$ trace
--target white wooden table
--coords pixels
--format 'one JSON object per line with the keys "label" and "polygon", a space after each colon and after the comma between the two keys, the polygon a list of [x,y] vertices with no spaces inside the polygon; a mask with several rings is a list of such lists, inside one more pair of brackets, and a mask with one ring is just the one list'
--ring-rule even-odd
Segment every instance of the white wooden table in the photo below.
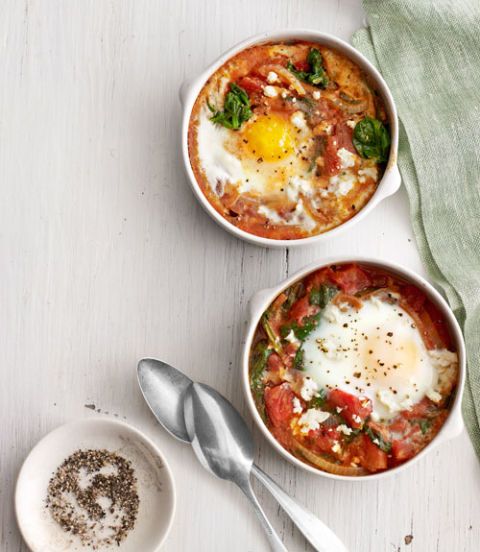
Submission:
{"label": "white wooden table", "polygon": [[[364,20],[360,3],[354,0],[235,0],[25,1],[3,1],[0,22],[0,286],[1,416],[0,551],[25,551],[14,520],[12,497],[17,470],[29,450],[46,432],[71,419],[96,416],[116,416],[142,429],[157,442],[170,461],[178,490],[178,512],[165,548],[166,552],[267,552],[266,540],[249,506],[236,488],[207,474],[196,461],[190,449],[169,437],[155,422],[141,398],[135,380],[136,361],[145,355],[163,358],[198,379],[216,387],[245,412],[240,382],[241,340],[248,298],[257,290],[275,283],[305,264],[328,255],[361,253],[399,261],[423,273],[412,237],[407,199],[404,190],[383,204],[351,233],[324,245],[284,251],[265,250],[234,239],[217,227],[202,211],[188,187],[180,161],[178,87],[184,78],[196,73],[235,42],[263,30],[282,27],[314,27],[348,39]],[[466,434],[436,450],[403,474],[374,483],[334,482],[299,471],[278,456],[255,429],[258,463],[291,493],[337,531],[352,552],[460,552],[480,549],[480,468]],[[290,551],[311,550],[265,492],[258,493]],[[84,407],[93,403],[98,413]]]}

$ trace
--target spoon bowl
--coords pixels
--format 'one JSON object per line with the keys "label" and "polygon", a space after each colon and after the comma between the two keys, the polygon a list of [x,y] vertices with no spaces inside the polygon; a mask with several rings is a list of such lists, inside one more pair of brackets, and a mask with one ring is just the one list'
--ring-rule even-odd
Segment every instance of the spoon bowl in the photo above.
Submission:
{"label": "spoon bowl", "polygon": [[157,420],[168,432],[181,441],[191,442],[184,423],[183,406],[184,397],[189,386],[194,382],[183,373],[160,360],[145,358],[138,363],[137,372],[138,382],[144,398]]}
{"label": "spoon bowl", "polygon": [[193,383],[185,395],[184,412],[186,428],[193,447],[202,465],[217,477],[238,482],[248,479],[253,462],[254,451],[253,438],[249,429],[243,419],[228,401],[216,391],[210,387],[202,384]]}

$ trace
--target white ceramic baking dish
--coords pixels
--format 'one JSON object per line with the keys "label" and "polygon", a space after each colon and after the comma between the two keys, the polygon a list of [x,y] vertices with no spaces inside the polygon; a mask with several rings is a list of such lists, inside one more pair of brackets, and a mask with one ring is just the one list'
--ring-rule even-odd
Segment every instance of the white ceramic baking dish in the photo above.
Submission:
{"label": "white ceramic baking dish", "polygon": [[[268,247],[278,247],[306,245],[326,241],[351,227],[363,218],[383,200],[398,190],[401,180],[397,164],[398,138],[398,124],[397,111],[391,92],[380,74],[368,59],[346,42],[332,35],[313,30],[299,29],[289,29],[262,33],[239,43],[221,56],[197,77],[184,82],[180,90],[180,97],[183,107],[183,113],[181,135],[183,160],[190,184],[197,199],[210,216],[223,228],[234,235],[251,243]],[[384,101],[389,120],[391,136],[390,156],[383,176],[374,194],[368,203],[353,217],[339,226],[321,234],[305,238],[290,240],[277,240],[258,236],[239,229],[220,215],[206,198],[197,182],[190,163],[188,147],[188,130],[191,113],[197,97],[209,77],[230,58],[250,46],[269,42],[303,40],[313,41],[334,48],[351,59],[371,77]]]}
{"label": "white ceramic baking dish", "polygon": [[[466,364],[465,347],[462,333],[458,323],[447,303],[436,289],[423,278],[411,270],[403,266],[382,260],[363,257],[337,257],[323,260],[309,265],[274,287],[257,292],[250,301],[249,308],[249,317],[244,344],[242,363],[242,380],[247,403],[254,420],[266,438],[277,451],[288,460],[297,466],[305,470],[331,479],[356,480],[373,480],[394,474],[412,465],[438,445],[455,437],[460,434],[464,426],[461,411],[461,404],[466,372]],[[281,292],[297,281],[302,279],[307,275],[319,269],[334,264],[347,263],[353,262],[386,270],[412,283],[425,292],[431,301],[439,308],[448,324],[459,358],[459,376],[455,399],[448,417],[438,434],[434,438],[422,451],[410,460],[395,468],[375,474],[354,477],[331,474],[304,463],[282,447],[270,432],[257,410],[249,385],[249,353],[256,328],[264,311]]]}

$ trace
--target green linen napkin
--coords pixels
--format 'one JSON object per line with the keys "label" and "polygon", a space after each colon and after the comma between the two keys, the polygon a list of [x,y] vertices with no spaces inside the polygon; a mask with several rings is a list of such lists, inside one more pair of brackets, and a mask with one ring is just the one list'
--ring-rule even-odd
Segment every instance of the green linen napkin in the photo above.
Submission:
{"label": "green linen napkin", "polygon": [[475,449],[480,459],[480,0],[363,0],[369,27],[355,32],[352,43],[379,68],[391,90],[397,104],[401,125],[398,163],[409,197],[414,231],[421,256],[433,280],[444,292],[463,329],[467,346],[468,372],[463,404],[464,419]]}

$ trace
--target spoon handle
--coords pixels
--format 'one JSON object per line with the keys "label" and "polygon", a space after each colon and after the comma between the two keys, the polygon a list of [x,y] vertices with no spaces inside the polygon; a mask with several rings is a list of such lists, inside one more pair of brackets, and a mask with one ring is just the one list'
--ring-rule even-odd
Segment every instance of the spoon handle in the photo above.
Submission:
{"label": "spoon handle", "polygon": [[282,542],[279,536],[271,524],[263,510],[253,490],[249,481],[238,485],[250,501],[267,535],[272,552],[288,552],[288,551]]}
{"label": "spoon handle", "polygon": [[269,491],[307,539],[317,552],[349,552],[343,544],[335,534],[309,510],[302,506],[289,496],[282,488],[257,466],[253,464],[252,469],[252,473],[265,487]]}

